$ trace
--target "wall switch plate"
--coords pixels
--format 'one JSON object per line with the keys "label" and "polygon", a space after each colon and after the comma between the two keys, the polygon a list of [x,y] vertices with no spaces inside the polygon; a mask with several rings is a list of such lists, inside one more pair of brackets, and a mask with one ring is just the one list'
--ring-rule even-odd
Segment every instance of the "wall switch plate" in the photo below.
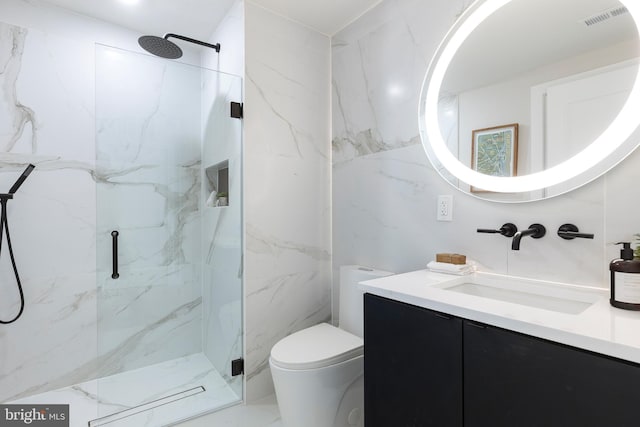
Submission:
{"label": "wall switch plate", "polygon": [[439,195],[437,202],[437,221],[453,221],[453,195]]}

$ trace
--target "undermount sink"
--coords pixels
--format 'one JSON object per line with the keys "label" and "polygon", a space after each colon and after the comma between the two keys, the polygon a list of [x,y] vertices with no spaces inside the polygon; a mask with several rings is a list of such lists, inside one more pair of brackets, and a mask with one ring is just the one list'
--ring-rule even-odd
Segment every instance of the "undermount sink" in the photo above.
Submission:
{"label": "undermount sink", "polygon": [[602,289],[558,283],[482,273],[477,273],[470,276],[460,278],[435,286],[445,290],[481,298],[500,301],[562,313],[575,315],[581,313],[606,295],[606,291]]}

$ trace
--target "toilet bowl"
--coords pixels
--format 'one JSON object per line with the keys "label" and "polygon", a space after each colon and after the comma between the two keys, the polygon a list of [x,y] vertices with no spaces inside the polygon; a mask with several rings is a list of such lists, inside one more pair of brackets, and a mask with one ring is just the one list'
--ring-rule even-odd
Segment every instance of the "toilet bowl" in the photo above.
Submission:
{"label": "toilet bowl", "polygon": [[269,361],[282,421],[284,427],[341,427],[364,426],[363,413],[363,398],[364,344],[362,336],[362,292],[358,290],[357,284],[362,281],[390,275],[391,273],[359,266],[345,266],[340,268],[340,328],[324,323],[299,331],[280,340],[272,349]]}
{"label": "toilet bowl", "polygon": [[301,331],[285,338],[276,344],[271,351],[270,364],[282,420],[285,427],[302,426],[306,427],[363,426],[360,422],[363,404],[363,339],[325,323]]}

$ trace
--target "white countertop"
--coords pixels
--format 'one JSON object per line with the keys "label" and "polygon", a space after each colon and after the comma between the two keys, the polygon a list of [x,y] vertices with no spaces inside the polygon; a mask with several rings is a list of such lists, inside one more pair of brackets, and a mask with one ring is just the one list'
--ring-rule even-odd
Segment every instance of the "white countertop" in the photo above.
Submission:
{"label": "white countertop", "polygon": [[564,289],[583,291],[591,296],[595,302],[585,310],[577,314],[569,314],[450,291],[443,288],[450,284],[463,283],[474,277],[491,277],[509,281],[510,276],[476,273],[470,276],[459,276],[436,273],[425,270],[420,270],[361,282],[359,286],[365,292],[421,307],[445,313],[556,342],[630,361],[640,364],[640,312],[624,310],[612,307],[609,303],[609,289],[587,287],[517,278],[528,282],[545,284],[557,288],[561,293]]}

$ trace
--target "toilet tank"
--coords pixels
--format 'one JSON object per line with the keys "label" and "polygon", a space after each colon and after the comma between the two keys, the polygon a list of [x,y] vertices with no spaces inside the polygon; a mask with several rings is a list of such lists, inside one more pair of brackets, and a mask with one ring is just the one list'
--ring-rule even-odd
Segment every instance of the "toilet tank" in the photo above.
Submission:
{"label": "toilet tank", "polygon": [[363,337],[363,292],[358,287],[358,283],[363,281],[391,275],[395,273],[393,273],[359,265],[340,266],[340,274],[339,313],[339,326],[340,328],[360,337]]}

